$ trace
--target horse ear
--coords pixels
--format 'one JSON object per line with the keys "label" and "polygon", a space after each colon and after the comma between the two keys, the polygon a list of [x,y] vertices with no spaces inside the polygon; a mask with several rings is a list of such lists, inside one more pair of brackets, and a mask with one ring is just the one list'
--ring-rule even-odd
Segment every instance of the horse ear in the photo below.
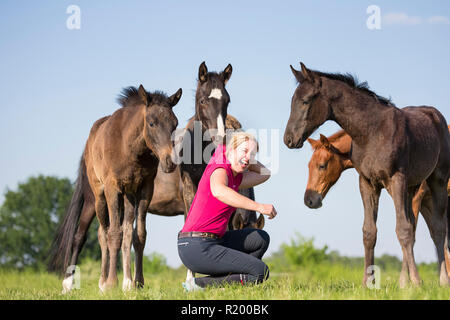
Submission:
{"label": "horse ear", "polygon": [[312,72],[308,69],[306,67],[301,61],[300,63],[301,67],[301,71],[302,75],[305,80],[311,80],[313,79],[312,74]]}
{"label": "horse ear", "polygon": [[140,84],[138,91],[139,96],[144,104],[147,106],[148,106],[148,99],[147,92],[143,86],[144,85]]}
{"label": "horse ear", "polygon": [[199,69],[198,78],[201,83],[206,82],[207,78],[207,76],[208,70],[206,66],[205,61],[203,61],[200,66]]}
{"label": "horse ear", "polygon": [[238,214],[236,211],[233,221],[233,230],[238,230],[243,229],[244,226],[244,222],[241,214]]}
{"label": "horse ear", "polygon": [[319,140],[315,140],[311,138],[308,138],[307,140],[310,144],[311,145],[313,150],[314,150],[318,149],[321,145],[321,142]]}
{"label": "horse ear", "polygon": [[299,83],[303,82],[305,80],[301,72],[295,69],[294,69],[292,65],[290,65],[291,70],[295,77]]}
{"label": "horse ear", "polygon": [[226,84],[230,78],[232,73],[232,66],[233,65],[229,64],[228,65],[221,74],[220,74],[224,82],[224,84]]}
{"label": "horse ear", "polygon": [[177,92],[170,97],[169,98],[169,103],[171,107],[175,106],[179,101],[182,95],[182,90],[180,87]]}
{"label": "horse ear", "polygon": [[320,134],[320,141],[322,144],[323,145],[327,148],[329,149],[331,146],[331,144],[327,138],[328,137],[323,136],[325,135]]}
{"label": "horse ear", "polygon": [[256,227],[257,229],[261,229],[262,230],[264,228],[265,222],[264,216],[261,213],[256,222]]}

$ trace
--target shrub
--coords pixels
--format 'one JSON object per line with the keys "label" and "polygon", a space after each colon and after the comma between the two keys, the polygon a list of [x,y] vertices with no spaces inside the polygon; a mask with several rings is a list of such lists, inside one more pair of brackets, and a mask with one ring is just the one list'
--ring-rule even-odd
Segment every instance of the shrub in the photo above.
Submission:
{"label": "shrub", "polygon": [[323,262],[327,260],[327,252],[328,248],[326,245],[322,248],[318,248],[314,247],[314,238],[308,239],[305,238],[298,233],[296,233],[296,238],[290,240],[290,245],[284,244],[281,247],[282,252],[287,261],[290,265],[299,266],[303,266],[313,264],[318,264]]}
{"label": "shrub", "polygon": [[170,268],[167,264],[167,261],[163,254],[155,253],[151,253],[150,255],[144,256],[143,261],[143,269],[145,273],[159,273],[163,271],[165,271]]}

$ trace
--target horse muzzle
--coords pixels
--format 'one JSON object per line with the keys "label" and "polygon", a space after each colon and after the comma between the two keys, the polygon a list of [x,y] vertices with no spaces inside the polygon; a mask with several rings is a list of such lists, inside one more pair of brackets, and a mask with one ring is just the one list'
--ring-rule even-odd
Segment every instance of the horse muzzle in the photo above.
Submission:
{"label": "horse muzzle", "polygon": [[286,146],[290,149],[297,149],[302,148],[303,144],[303,139],[301,139],[297,141],[294,140],[293,136],[289,134],[285,134],[284,137],[284,142]]}
{"label": "horse muzzle", "polygon": [[176,167],[176,165],[172,160],[171,156],[169,155],[167,155],[161,162],[161,167],[164,173],[170,173],[174,171]]}
{"label": "horse muzzle", "polygon": [[306,206],[312,209],[316,209],[321,207],[322,205],[322,195],[315,191],[310,189],[307,189],[304,196],[304,202]]}

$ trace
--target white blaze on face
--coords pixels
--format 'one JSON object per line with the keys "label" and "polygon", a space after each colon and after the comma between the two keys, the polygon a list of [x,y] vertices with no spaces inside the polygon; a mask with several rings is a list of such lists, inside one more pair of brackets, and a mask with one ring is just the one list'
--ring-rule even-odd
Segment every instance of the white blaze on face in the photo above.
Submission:
{"label": "white blaze on face", "polygon": [[208,98],[214,98],[220,100],[222,97],[222,91],[220,89],[216,88],[212,89],[210,94]]}
{"label": "white blaze on face", "polygon": [[217,125],[218,131],[218,135],[224,137],[225,135],[225,133],[224,122],[221,114],[219,114],[217,118]]}

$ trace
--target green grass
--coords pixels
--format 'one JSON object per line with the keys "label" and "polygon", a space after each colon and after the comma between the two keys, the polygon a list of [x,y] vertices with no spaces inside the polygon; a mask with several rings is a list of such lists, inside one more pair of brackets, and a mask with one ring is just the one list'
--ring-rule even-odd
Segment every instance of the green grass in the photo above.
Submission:
{"label": "green grass", "polygon": [[306,266],[294,266],[278,267],[268,259],[271,270],[270,279],[263,284],[245,287],[238,285],[227,286],[223,288],[210,288],[204,291],[187,293],[182,289],[181,284],[185,277],[185,268],[175,269],[163,268],[155,272],[145,274],[146,283],[143,289],[123,293],[120,287],[123,276],[119,275],[119,287],[104,294],[100,293],[97,285],[100,269],[100,262],[88,261],[80,265],[81,275],[81,288],[68,294],[61,294],[61,280],[58,276],[45,272],[0,270],[0,299],[52,300],[57,299],[129,299],[133,300],[146,299],[226,299],[269,299],[381,299],[439,299],[448,300],[450,296],[450,288],[444,288],[439,286],[436,267],[428,265],[419,265],[419,270],[423,283],[421,287],[410,287],[402,290],[398,286],[399,270],[391,269],[381,271],[381,289],[364,289],[361,284],[362,274],[362,267],[347,266],[341,263],[331,263],[327,261]]}

